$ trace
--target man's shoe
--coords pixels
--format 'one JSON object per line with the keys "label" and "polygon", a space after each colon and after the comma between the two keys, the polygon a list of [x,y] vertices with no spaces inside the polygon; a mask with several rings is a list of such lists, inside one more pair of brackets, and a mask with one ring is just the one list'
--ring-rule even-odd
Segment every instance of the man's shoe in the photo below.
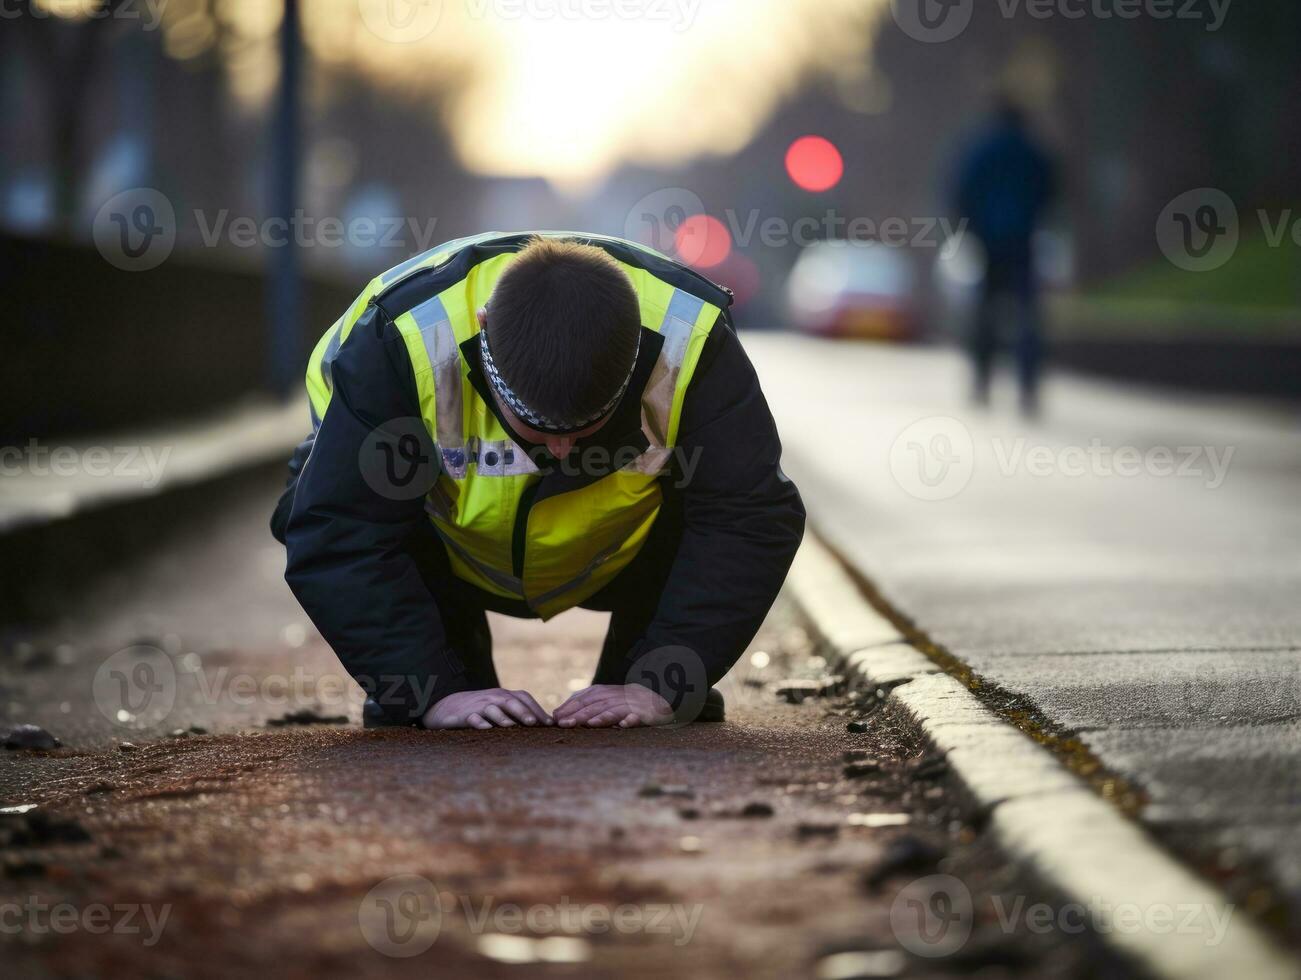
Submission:
{"label": "man's shoe", "polygon": [[705,700],[700,712],[694,721],[705,723],[716,723],[724,721],[725,711],[725,700],[721,692],[716,688],[711,688],[707,693]]}

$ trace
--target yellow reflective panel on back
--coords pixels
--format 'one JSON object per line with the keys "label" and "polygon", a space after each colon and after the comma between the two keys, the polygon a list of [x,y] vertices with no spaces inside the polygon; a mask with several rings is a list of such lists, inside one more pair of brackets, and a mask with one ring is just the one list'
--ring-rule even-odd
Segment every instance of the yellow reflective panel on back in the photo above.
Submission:
{"label": "yellow reflective panel on back", "polygon": [[[642,546],[663,502],[658,477],[667,465],[676,439],[682,403],[705,341],[722,309],[632,263],[620,262],[638,296],[643,326],[665,338],[642,397],[642,428],[650,447],[630,464],[587,485],[538,499],[521,515],[521,507],[542,478],[528,454],[512,440],[472,384],[460,347],[479,333],[477,310],[487,305],[494,286],[517,253],[512,251],[489,257],[468,268],[464,277],[393,318],[412,363],[423,420],[441,456],[441,472],[425,507],[447,549],[455,575],[491,593],[524,600],[545,619],[590,597],[630,563]],[[308,378],[315,413],[323,413],[330,394],[329,366],[334,354],[373,296],[433,267],[451,262],[462,248],[512,236],[490,233],[437,247],[398,266],[374,280],[342,320],[328,331],[314,352]],[[663,260],[656,252],[616,239],[574,233],[571,237],[634,247]]]}
{"label": "yellow reflective panel on back", "polygon": [[618,472],[588,486],[539,501],[529,510],[523,586],[530,605],[545,620],[583,601],[613,579],[639,552],[659,511],[663,496],[656,478],[636,473]]}

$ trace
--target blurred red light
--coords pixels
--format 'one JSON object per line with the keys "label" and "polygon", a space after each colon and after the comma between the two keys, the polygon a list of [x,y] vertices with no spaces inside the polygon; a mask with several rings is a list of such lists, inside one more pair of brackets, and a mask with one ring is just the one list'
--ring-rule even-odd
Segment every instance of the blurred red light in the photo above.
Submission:
{"label": "blurred red light", "polygon": [[688,264],[702,268],[710,268],[723,262],[731,252],[732,244],[730,233],[724,224],[716,218],[703,214],[694,214],[685,219],[676,230],[674,242],[678,257]]}
{"label": "blurred red light", "polygon": [[844,164],[841,154],[835,145],[824,137],[809,135],[795,140],[786,151],[785,164],[789,176],[796,185],[811,192],[821,192],[834,187],[844,174]]}

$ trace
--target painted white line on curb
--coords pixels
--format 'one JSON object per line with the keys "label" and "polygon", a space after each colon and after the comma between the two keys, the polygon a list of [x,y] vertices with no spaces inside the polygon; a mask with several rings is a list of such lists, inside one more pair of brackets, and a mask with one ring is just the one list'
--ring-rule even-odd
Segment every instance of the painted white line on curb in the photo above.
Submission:
{"label": "painted white line on curb", "polygon": [[1071,901],[1086,907],[1137,907],[1146,923],[1149,910],[1169,910],[1178,923],[1178,910],[1195,906],[1228,923],[1219,942],[1169,927],[1100,930],[1100,937],[1162,978],[1219,980],[1229,976],[1284,980],[1301,976],[1301,967],[1219,893],[1158,847],[1141,828],[1070,773],[1055,757],[981,704],[967,688],[902,639],[897,629],[868,603],[831,553],[810,534],[806,534],[786,586],[821,638],[850,673],[873,685],[905,680],[888,695],[910,713],[979,805],[990,810],[990,825],[1003,849]]}

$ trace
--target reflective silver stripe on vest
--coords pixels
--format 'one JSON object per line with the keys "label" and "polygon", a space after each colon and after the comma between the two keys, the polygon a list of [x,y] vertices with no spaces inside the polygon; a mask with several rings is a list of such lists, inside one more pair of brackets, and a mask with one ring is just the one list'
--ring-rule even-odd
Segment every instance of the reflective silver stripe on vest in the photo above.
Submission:
{"label": "reflective silver stripe on vest", "polygon": [[453,240],[436,246],[409,259],[382,274],[380,280],[382,288],[388,288],[418,269],[436,255],[445,252],[448,258],[467,246],[477,242],[500,236],[500,233],[489,232]]}
{"label": "reflective silver stripe on vest", "polygon": [[642,426],[651,446],[624,469],[651,475],[658,474],[667,464],[672,451],[666,447],[675,390],[689,340],[696,321],[704,305],[704,300],[676,288],[660,328],[663,344],[642,399]]}
{"label": "reflective silver stripe on vest", "polygon": [[513,441],[507,440],[482,441],[476,436],[469,438],[467,445],[443,446],[438,447],[443,460],[445,474],[455,479],[465,479],[469,463],[474,463],[477,475],[487,477],[506,477],[538,473],[539,469],[531,457]]}
{"label": "reflective silver stripe on vest", "polygon": [[[464,562],[494,584],[520,598],[524,596],[522,580],[485,565],[478,561],[447,535],[435,523],[434,527],[440,538],[451,551]],[[426,512],[443,519],[447,519],[447,515],[438,513],[440,508],[431,500],[427,498],[425,505]]]}
{"label": "reflective silver stripe on vest", "polygon": [[463,415],[461,359],[453,328],[441,299],[436,296],[414,307],[410,312],[419,330],[433,374],[436,402],[435,408],[437,432],[436,441],[443,450],[443,466],[448,474],[459,479],[465,476],[465,460],[463,452],[459,461],[454,453],[448,453],[463,444]]}
{"label": "reflective silver stripe on vest", "polygon": [[414,270],[445,246],[436,246],[409,259],[382,274],[380,280],[383,287],[389,286],[408,273]]}

